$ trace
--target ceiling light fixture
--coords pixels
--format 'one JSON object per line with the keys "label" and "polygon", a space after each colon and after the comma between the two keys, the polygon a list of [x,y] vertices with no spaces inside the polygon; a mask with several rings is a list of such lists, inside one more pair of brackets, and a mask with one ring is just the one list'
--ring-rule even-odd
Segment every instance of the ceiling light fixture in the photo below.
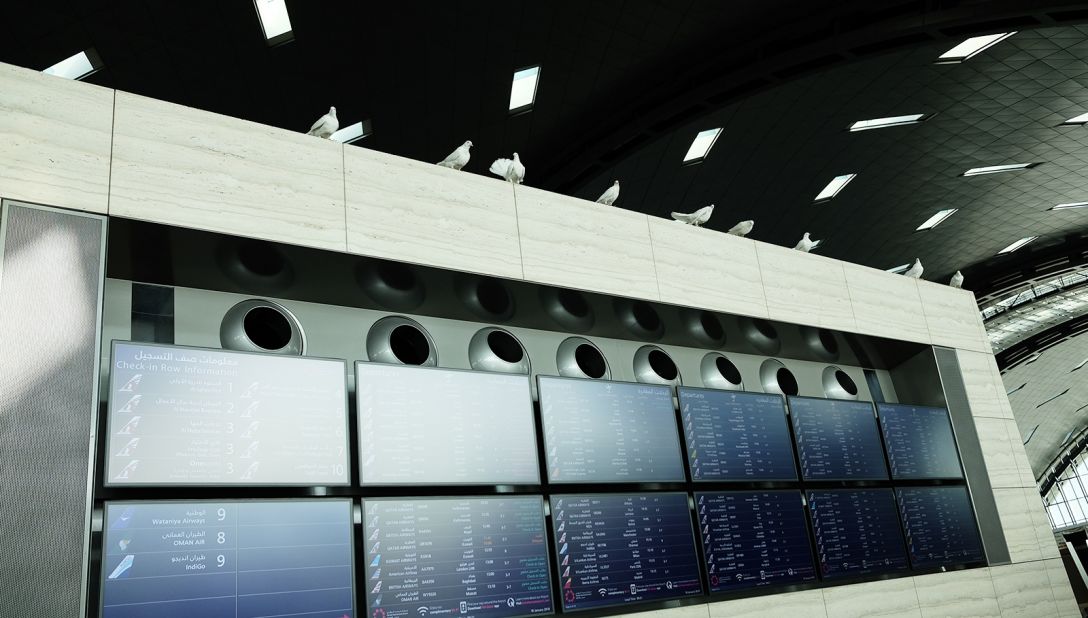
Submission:
{"label": "ceiling light fixture", "polygon": [[1056,210],[1075,209],[1079,208],[1088,207],[1088,202],[1075,202],[1071,203],[1058,204],[1047,210]]}
{"label": "ceiling light fixture", "polygon": [[916,229],[916,231],[924,231],[931,230],[957,212],[959,210],[954,208],[939,211],[933,215],[919,226]]}
{"label": "ceiling light fixture", "polygon": [[698,163],[705,159],[708,153],[715,143],[721,133],[722,128],[715,128],[699,132],[693,140],[688,150],[683,159],[683,163]]}
{"label": "ceiling light fixture", "polygon": [[838,195],[848,183],[852,181],[857,175],[856,173],[839,175],[832,179],[816,197],[814,201],[816,203],[827,201],[832,199]]}
{"label": "ceiling light fixture", "polygon": [[960,175],[965,177],[998,173],[1032,168],[1038,165],[1038,163],[1023,163],[1019,164],[1010,164],[990,166],[969,169]]}
{"label": "ceiling light fixture", "polygon": [[537,65],[516,71],[513,75],[509,104],[509,113],[515,113],[531,109],[535,101],[541,66]]}
{"label": "ceiling light fixture", "polygon": [[332,134],[328,139],[346,144],[352,143],[372,134],[372,129],[371,120],[367,120],[361,121],[340,129]]}
{"label": "ceiling light fixture", "polygon": [[935,64],[947,64],[964,62],[969,59],[1002,41],[1016,34],[1016,31],[1011,32],[980,36],[970,38],[957,45],[938,57]]}
{"label": "ceiling light fixture", "polygon": [[1084,113],[1079,115],[1062,122],[1059,126],[1063,126],[1072,125],[1080,126],[1088,124],[1088,113]]}
{"label": "ceiling light fixture", "polygon": [[1000,251],[999,251],[997,255],[1007,254],[1015,251],[1030,243],[1038,238],[1038,236],[1031,236],[1017,240]]}
{"label": "ceiling light fixture", "polygon": [[912,114],[908,115],[881,118],[857,121],[848,127],[849,131],[853,132],[921,123],[929,119],[934,114]]}
{"label": "ceiling light fixture", "polygon": [[75,80],[79,80],[92,74],[101,68],[102,64],[101,60],[93,48],[80,52],[43,70],[44,74]]}
{"label": "ceiling light fixture", "polygon": [[294,39],[289,14],[284,0],[254,0],[255,5],[266,41],[271,47]]}

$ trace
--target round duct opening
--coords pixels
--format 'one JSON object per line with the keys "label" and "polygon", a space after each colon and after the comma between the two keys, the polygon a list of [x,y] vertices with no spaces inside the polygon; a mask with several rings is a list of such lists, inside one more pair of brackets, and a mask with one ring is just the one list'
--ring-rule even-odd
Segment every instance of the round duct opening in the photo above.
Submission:
{"label": "round duct opening", "polygon": [[641,338],[655,340],[660,338],[664,333],[664,324],[656,310],[651,304],[640,300],[620,299],[615,302],[615,311],[617,316],[629,332]]}
{"label": "round duct opening", "polygon": [[368,360],[375,362],[410,365],[437,366],[438,359],[436,347],[429,333],[418,322],[402,316],[388,316],[377,321],[367,334],[366,345]]}
{"label": "round duct opening", "polygon": [[249,299],[233,306],[224,315],[220,328],[220,341],[223,348],[229,350],[273,353],[287,355],[302,355],[305,350],[305,339],[303,330],[297,319],[288,309],[274,302],[260,299]]}
{"label": "round duct opening", "polygon": [[834,366],[827,366],[822,373],[822,383],[825,397],[836,399],[857,400],[859,391],[856,383],[847,373],[838,367]]}
{"label": "round duct opening", "polygon": [[458,284],[458,294],[461,300],[472,313],[478,317],[490,320],[505,321],[511,318],[514,312],[514,300],[512,295],[505,284],[497,279],[486,277],[469,276],[461,279]]}
{"label": "round duct opening", "polygon": [[637,381],[641,383],[647,383],[671,385],[682,385],[682,380],[674,361],[665,351],[656,346],[646,345],[638,349],[634,355],[633,364],[634,373]]}
{"label": "round duct opening", "polygon": [[543,288],[540,293],[542,306],[553,321],[566,329],[581,332],[589,330],[594,325],[594,316],[592,308],[586,296],[578,291],[560,288]]}
{"label": "round duct opening", "polygon": [[838,359],[839,355],[839,345],[835,335],[832,331],[824,328],[806,327],[802,327],[802,335],[808,349],[820,359],[828,361],[833,361]]}
{"label": "round duct opening", "polygon": [[611,376],[607,361],[599,348],[589,340],[579,337],[570,337],[562,342],[557,351],[557,368],[561,376],[600,379],[609,379]]}
{"label": "round duct opening", "polygon": [[725,330],[718,316],[711,312],[703,310],[688,309],[681,312],[689,334],[702,345],[720,347],[726,343],[726,335]]}
{"label": "round duct opening", "polygon": [[226,276],[241,288],[248,291],[270,294],[280,292],[290,287],[295,278],[294,269],[280,249],[270,242],[251,239],[231,239],[221,245],[217,252],[217,261]]}
{"label": "round duct opening", "polygon": [[521,342],[512,334],[505,330],[494,327],[489,327],[480,330],[474,334],[469,344],[469,356],[470,366],[475,370],[509,373],[529,374],[531,368],[528,356]]}
{"label": "round duct opening", "polygon": [[776,359],[766,359],[760,367],[760,379],[764,392],[788,395],[797,395],[800,390],[796,379],[792,372],[781,362]]}
{"label": "round duct opening", "polygon": [[409,311],[421,306],[425,297],[425,288],[413,268],[405,264],[394,262],[365,261],[360,263],[356,269],[356,278],[359,285],[368,298],[384,308],[400,311]]}
{"label": "round duct opening", "polygon": [[716,352],[711,352],[704,356],[700,366],[700,374],[705,387],[727,390],[743,390],[743,381],[739,370],[735,364],[724,355]]}
{"label": "round duct opening", "polygon": [[758,318],[746,318],[741,321],[741,328],[746,340],[761,353],[766,354],[775,354],[781,349],[781,341],[776,328],[769,321]]}

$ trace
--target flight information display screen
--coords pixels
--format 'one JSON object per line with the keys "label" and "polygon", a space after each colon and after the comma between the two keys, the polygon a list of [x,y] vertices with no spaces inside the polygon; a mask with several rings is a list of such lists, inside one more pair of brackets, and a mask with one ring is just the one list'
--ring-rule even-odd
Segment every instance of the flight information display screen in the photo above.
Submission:
{"label": "flight information display screen", "polygon": [[813,562],[801,493],[797,490],[696,493],[696,510],[711,593],[766,586],[801,583],[816,580],[816,572]]}
{"label": "flight information display screen", "polygon": [[251,618],[282,615],[334,618],[354,617],[353,521],[351,500],[341,499],[310,500],[106,503],[102,555],[101,618],[140,618],[148,616],[197,616],[211,618]]}
{"label": "flight information display screen", "polygon": [[686,481],[679,441],[671,387],[655,385],[539,376],[539,396],[544,430],[548,480],[553,483]]}
{"label": "flight information display screen", "polygon": [[888,461],[893,479],[958,479],[963,477],[961,465],[948,411],[942,408],[880,403],[877,408],[888,456]]}
{"label": "flight information display screen", "polygon": [[360,449],[361,485],[422,484],[537,484],[540,479],[529,376],[356,362],[356,389]]}
{"label": "flight information display screen", "polygon": [[965,487],[919,487],[915,488],[899,488],[895,490],[911,560],[915,567],[935,567],[985,561],[985,559],[968,494]]}
{"label": "flight information display screen", "polygon": [[885,480],[889,477],[872,404],[864,402],[798,397],[788,397],[803,479],[808,480]]}
{"label": "flight information display screen", "polygon": [[110,376],[105,485],[345,485],[349,483],[348,423],[345,366],[344,361],[114,341]]}
{"label": "flight information display screen", "polygon": [[689,467],[694,481],[777,481],[797,480],[797,475],[792,442],[787,421],[785,402],[782,396],[731,391],[678,387],[678,393]]}
{"label": "flight information display screen", "polygon": [[543,500],[537,496],[489,498],[382,499],[364,500],[365,580],[367,606],[370,618],[413,618],[450,615],[469,618],[522,616],[553,613]]}
{"label": "flight information display screen", "polygon": [[550,500],[555,542],[554,555],[559,576],[560,593],[565,612],[703,594],[693,536],[687,494],[656,493],[630,495],[553,495]]}
{"label": "flight information display screen", "polygon": [[825,579],[889,572],[908,569],[909,565],[900,528],[894,497],[891,489],[854,489],[850,490],[811,490],[807,492],[820,570]]}

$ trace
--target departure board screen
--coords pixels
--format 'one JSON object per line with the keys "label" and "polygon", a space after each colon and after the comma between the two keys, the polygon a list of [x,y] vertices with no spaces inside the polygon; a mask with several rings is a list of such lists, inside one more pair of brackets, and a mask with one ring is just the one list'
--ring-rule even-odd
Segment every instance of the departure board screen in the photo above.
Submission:
{"label": "departure board screen", "polygon": [[963,477],[956,443],[948,412],[942,408],[880,403],[876,405],[888,455],[888,461],[893,479],[958,479]]}
{"label": "departure board screen", "polygon": [[351,500],[341,499],[309,500],[106,503],[102,556],[101,618],[126,618],[199,616],[203,618],[250,618],[287,615],[332,618],[354,617],[353,521]]}
{"label": "departure board screen", "polygon": [[361,485],[422,484],[537,484],[540,479],[529,376],[360,362],[356,364],[356,389],[360,449]]}
{"label": "departure board screen", "polygon": [[911,560],[915,567],[937,567],[984,561],[985,557],[967,491],[965,487],[919,487],[915,488],[899,488],[895,490]]}
{"label": "departure board screen", "polygon": [[801,493],[795,490],[749,491],[696,493],[697,517],[711,592],[717,592],[814,581],[816,577]]}
{"label": "departure board screen", "polygon": [[678,392],[685,443],[693,481],[752,481],[797,480],[797,475],[792,442],[788,426],[784,399],[777,395],[679,387]]}
{"label": "departure board screen", "polygon": [[890,572],[909,568],[892,489],[853,489],[849,490],[811,490],[807,493],[821,575],[826,579]]}
{"label": "departure board screen", "polygon": [[887,480],[888,473],[872,404],[864,402],[798,397],[788,397],[803,479],[808,480]]}
{"label": "departure board screen", "polygon": [[384,499],[364,500],[365,586],[369,618],[411,618],[451,615],[469,618],[522,616],[553,613],[547,545],[542,498],[534,496],[483,498]]}
{"label": "departure board screen", "polygon": [[348,423],[345,366],[344,361],[114,341],[110,376],[105,485],[345,485],[349,483]]}
{"label": "departure board screen", "polygon": [[678,435],[671,387],[655,385],[539,376],[539,396],[544,430],[548,479],[552,483],[685,481],[685,476]]}
{"label": "departure board screen", "polygon": [[703,594],[699,566],[693,537],[687,494],[656,493],[632,495],[553,495],[550,500],[555,542],[554,556],[559,576],[560,592],[565,612]]}

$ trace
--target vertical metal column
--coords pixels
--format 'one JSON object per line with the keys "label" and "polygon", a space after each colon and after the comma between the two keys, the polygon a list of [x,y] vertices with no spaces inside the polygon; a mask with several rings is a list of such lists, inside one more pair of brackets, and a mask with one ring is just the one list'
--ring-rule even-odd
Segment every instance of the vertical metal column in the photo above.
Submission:
{"label": "vertical metal column", "polygon": [[104,276],[106,221],[103,217],[8,201],[0,202],[0,558],[0,616],[84,617],[94,439],[97,423],[101,307]]}

